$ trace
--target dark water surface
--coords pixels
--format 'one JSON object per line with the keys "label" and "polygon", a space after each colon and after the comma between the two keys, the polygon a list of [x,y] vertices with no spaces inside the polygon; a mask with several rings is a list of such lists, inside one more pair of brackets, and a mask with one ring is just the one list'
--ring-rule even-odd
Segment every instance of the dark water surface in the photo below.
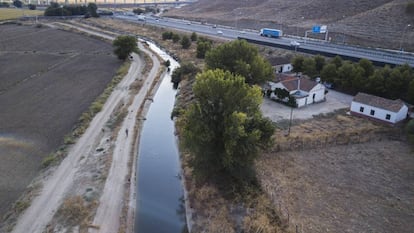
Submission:
{"label": "dark water surface", "polygon": [[[183,188],[178,176],[180,169],[179,155],[174,134],[174,123],[170,118],[175,99],[176,90],[173,89],[170,75],[166,75],[163,79],[151,105],[144,124],[141,136],[137,164],[137,175],[138,179],[137,202],[135,225],[135,233],[149,233],[153,232],[160,233],[181,233],[185,225],[185,218],[182,206]],[[179,65],[175,62],[171,62],[173,67]]]}

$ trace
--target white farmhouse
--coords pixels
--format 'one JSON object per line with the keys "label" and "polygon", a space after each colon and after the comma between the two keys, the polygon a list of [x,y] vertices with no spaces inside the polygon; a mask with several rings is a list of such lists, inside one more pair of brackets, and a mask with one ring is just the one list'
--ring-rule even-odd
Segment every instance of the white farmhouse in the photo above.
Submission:
{"label": "white farmhouse", "polygon": [[291,96],[295,97],[298,108],[311,104],[321,102],[325,100],[325,86],[321,84],[304,77],[298,77],[287,75],[280,75],[277,81],[272,82],[272,81],[269,82],[269,86],[272,91],[271,98],[277,98],[273,91],[277,88],[284,89],[288,91]]}
{"label": "white farmhouse", "polygon": [[363,93],[358,93],[353,99],[351,106],[351,113],[354,115],[362,116],[385,122],[394,124],[407,118],[408,108],[403,101],[399,99],[395,100],[386,99],[381,97],[376,96]]}

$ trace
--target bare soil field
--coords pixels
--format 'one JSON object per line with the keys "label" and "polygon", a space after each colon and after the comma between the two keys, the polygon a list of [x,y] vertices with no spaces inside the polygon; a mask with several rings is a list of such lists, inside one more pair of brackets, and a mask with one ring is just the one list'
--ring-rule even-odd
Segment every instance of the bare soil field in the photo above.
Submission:
{"label": "bare soil field", "polygon": [[64,31],[45,27],[9,25],[0,25],[0,63],[2,67],[0,71],[0,161],[0,201],[0,218],[12,204],[41,169],[41,160],[62,145],[64,136],[69,133],[81,115],[104,89],[109,81],[113,78],[121,63],[113,54],[111,45],[103,41]]}
{"label": "bare soil field", "polygon": [[366,46],[399,49],[404,31],[403,46],[406,50],[414,51],[414,30],[405,28],[409,24],[413,25],[414,17],[405,13],[405,7],[409,0],[372,0],[350,1],[316,0],[293,1],[285,0],[247,0],[243,1],[233,0],[224,1],[198,0],[197,2],[178,9],[171,9],[164,15],[179,18],[184,18],[216,24],[220,24],[258,30],[263,27],[282,29],[286,34],[304,36],[306,30],[312,30],[312,25],[327,25],[330,36],[333,42],[354,44]]}
{"label": "bare soil field", "polygon": [[296,123],[292,128],[290,136],[285,138],[283,129],[276,133],[276,144],[272,152],[264,154],[257,162],[257,170],[264,190],[271,198],[274,204],[285,218],[289,218],[289,224],[292,230],[297,226],[300,232],[411,232],[414,227],[414,158],[410,146],[406,143],[399,127],[390,127],[376,124],[364,119],[338,113]]}

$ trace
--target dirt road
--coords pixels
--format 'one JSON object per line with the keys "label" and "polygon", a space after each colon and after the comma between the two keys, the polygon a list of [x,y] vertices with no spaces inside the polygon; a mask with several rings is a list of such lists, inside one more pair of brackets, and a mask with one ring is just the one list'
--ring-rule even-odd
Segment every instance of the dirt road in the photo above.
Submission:
{"label": "dirt road", "polygon": [[[103,139],[105,134],[102,130],[110,118],[111,115],[119,104],[127,103],[130,96],[129,87],[141,73],[142,69],[142,60],[138,55],[134,54],[132,64],[126,77],[120,82],[103,107],[101,112],[96,115],[83,135],[69,150],[67,156],[61,163],[43,183],[43,188],[38,196],[34,198],[31,205],[20,217],[13,231],[14,233],[29,232],[35,233],[43,232],[73,185],[76,175],[80,170],[82,165],[82,161],[86,161],[88,157],[93,155],[99,142]],[[111,166],[97,212],[94,223],[100,227],[99,232],[117,232],[119,225],[119,219],[123,203],[122,199],[124,195],[124,185],[127,180],[127,167],[132,147],[133,140],[132,135],[128,136],[125,130],[130,129],[131,134],[134,127],[138,110],[145,99],[146,94],[150,89],[155,78],[160,64],[158,60],[154,56],[150,56],[153,60],[154,65],[147,79],[129,107],[127,116],[122,124],[116,140]],[[79,30],[109,39],[114,39],[114,37],[84,29]],[[152,53],[147,50],[140,45],[141,50],[147,53]]]}
{"label": "dirt road", "polygon": [[112,162],[108,177],[106,181],[103,193],[101,197],[99,206],[94,220],[93,225],[99,226],[99,230],[95,229],[90,229],[89,232],[111,233],[118,232],[119,226],[119,219],[121,213],[125,188],[125,183],[127,182],[129,157],[133,151],[133,135],[128,136],[128,132],[132,132],[136,122],[136,116],[138,108],[144,103],[146,96],[150,89],[157,75],[160,65],[160,61],[153,56],[151,56],[151,51],[145,49],[140,43],[140,50],[150,55],[154,65],[138,93],[134,98],[132,103],[128,109],[128,114],[121,126],[121,128],[118,134],[113,155]]}

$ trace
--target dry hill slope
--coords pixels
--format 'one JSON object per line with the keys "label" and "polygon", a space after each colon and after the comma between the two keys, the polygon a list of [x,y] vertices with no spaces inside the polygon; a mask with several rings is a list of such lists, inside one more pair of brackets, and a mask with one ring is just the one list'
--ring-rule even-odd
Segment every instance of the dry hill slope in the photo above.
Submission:
{"label": "dry hill slope", "polygon": [[[278,0],[229,0],[225,1],[213,0],[201,0],[197,2],[178,9],[173,9],[166,13],[166,16],[185,18],[232,26],[236,26],[236,19],[239,27],[258,29],[262,27],[282,28],[286,34],[303,35],[305,30],[310,30],[313,24],[326,24],[334,41],[340,42],[361,44],[366,46],[392,48],[399,48],[403,31],[407,29],[406,24],[414,24],[414,17],[405,14],[405,8],[409,0],[352,0],[348,1],[330,0],[306,0],[300,1]],[[414,30],[412,26],[406,30],[404,38],[404,47],[414,50]]]}

